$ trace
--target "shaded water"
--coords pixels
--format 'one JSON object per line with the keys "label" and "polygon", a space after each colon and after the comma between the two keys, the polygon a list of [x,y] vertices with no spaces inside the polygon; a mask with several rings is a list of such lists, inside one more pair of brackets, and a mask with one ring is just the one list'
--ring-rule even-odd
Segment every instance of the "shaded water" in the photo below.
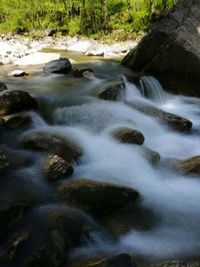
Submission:
{"label": "shaded water", "polygon": [[[132,145],[119,143],[111,137],[110,133],[113,128],[124,126],[132,127],[142,132],[145,137],[144,145],[160,153],[162,161],[169,157],[183,159],[191,156],[200,155],[200,119],[199,115],[200,99],[165,94],[159,82],[152,77],[145,77],[140,82],[140,89],[128,82],[123,76],[131,73],[116,62],[112,61],[103,61],[98,59],[94,61],[84,61],[76,67],[86,67],[95,70],[95,76],[91,78],[77,78],[61,75],[48,75],[38,74],[28,79],[4,78],[9,87],[24,89],[28,91],[42,102],[40,114],[31,113],[34,120],[33,127],[27,132],[19,134],[19,140],[24,135],[30,134],[34,131],[39,131],[53,133],[72,139],[83,148],[84,155],[79,163],[75,167],[74,178],[86,178],[120,184],[135,188],[140,192],[143,198],[142,206],[152,210],[161,218],[154,228],[144,231],[133,230],[122,236],[118,242],[114,243],[98,236],[94,236],[96,242],[82,249],[75,252],[85,254],[92,253],[97,254],[101,253],[128,252],[155,259],[168,258],[188,257],[198,255],[200,248],[200,232],[199,228],[200,222],[200,177],[181,176],[167,169],[161,164],[156,168],[149,164],[139,149]],[[168,111],[186,117],[193,122],[193,131],[187,134],[174,132],[166,126],[161,124],[153,118],[134,110],[125,104],[123,100],[130,101],[135,99],[149,103]],[[125,95],[121,102],[113,102],[101,100],[96,97],[97,93],[101,90],[107,80],[117,80],[124,79],[126,87]],[[37,158],[34,164],[27,168],[18,170],[17,173],[31,180],[37,189],[41,190],[42,194],[50,194],[47,185],[43,181],[40,166],[42,159],[42,155],[37,153],[31,156]],[[146,89],[148,94],[144,93]]]}

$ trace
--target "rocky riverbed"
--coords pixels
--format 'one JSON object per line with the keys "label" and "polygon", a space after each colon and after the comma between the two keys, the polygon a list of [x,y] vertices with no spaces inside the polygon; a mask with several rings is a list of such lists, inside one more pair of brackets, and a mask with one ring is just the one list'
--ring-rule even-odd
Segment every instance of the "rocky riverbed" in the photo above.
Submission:
{"label": "rocky riverbed", "polygon": [[4,76],[0,85],[0,186],[1,190],[0,199],[0,262],[2,266],[38,267],[51,266],[78,267],[97,266],[101,267],[170,266],[199,266],[199,232],[197,227],[200,217],[198,204],[199,196],[200,151],[199,140],[199,99],[167,94],[155,78],[134,73],[121,66],[118,61],[94,59],[81,55],[85,58],[81,64],[72,64],[68,58],[56,59],[38,67],[38,72],[32,76]]}
{"label": "rocky riverbed", "polygon": [[45,48],[70,51],[75,52],[82,53],[89,56],[97,56],[106,58],[121,57],[127,54],[131,49],[137,45],[137,41],[133,41],[119,42],[112,44],[108,45],[94,40],[75,37],[57,38],[50,37],[46,37],[40,40],[31,40],[31,38],[14,35],[0,35],[0,64],[28,65],[40,64],[44,64],[54,59],[58,59],[61,55],[59,53],[55,54],[46,54],[40,52]]}

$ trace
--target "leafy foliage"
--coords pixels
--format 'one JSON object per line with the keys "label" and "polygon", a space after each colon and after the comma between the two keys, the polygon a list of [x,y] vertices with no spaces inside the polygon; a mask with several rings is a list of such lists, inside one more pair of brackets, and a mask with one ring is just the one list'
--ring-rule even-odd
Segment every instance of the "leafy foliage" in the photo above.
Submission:
{"label": "leafy foliage", "polygon": [[90,35],[107,34],[111,32],[120,30],[127,33],[131,32],[146,31],[151,27],[152,23],[162,16],[167,13],[170,8],[178,1],[176,0],[0,0],[0,32],[10,32],[19,33],[35,31],[35,32],[53,28],[59,31],[67,33],[71,35],[79,34],[86,35]]}

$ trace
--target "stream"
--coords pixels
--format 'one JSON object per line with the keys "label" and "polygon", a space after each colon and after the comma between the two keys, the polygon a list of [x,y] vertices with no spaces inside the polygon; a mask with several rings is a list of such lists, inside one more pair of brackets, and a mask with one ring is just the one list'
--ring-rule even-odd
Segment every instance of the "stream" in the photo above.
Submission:
{"label": "stream", "polygon": [[[74,163],[74,179],[82,178],[119,184],[136,189],[142,196],[142,207],[155,215],[155,223],[146,229],[134,229],[123,235],[115,242],[103,235],[94,235],[94,242],[74,251],[73,255],[85,256],[105,254],[107,255],[125,252],[152,260],[186,258],[198,256],[200,249],[200,232],[199,228],[200,222],[200,177],[191,175],[184,176],[166,167],[165,161],[170,158],[184,159],[200,154],[200,99],[182,96],[176,96],[165,92],[157,80],[152,77],[145,77],[141,82],[141,89],[145,83],[149,98],[144,97],[144,93],[126,79],[125,75],[131,75],[131,71],[121,66],[119,61],[88,57],[75,54],[66,55],[75,60],[78,64],[73,64],[73,68],[91,68],[96,75],[86,78],[77,78],[66,75],[46,75],[41,72],[41,66],[33,67],[34,75],[22,78],[4,77],[3,80],[9,88],[22,89],[27,91],[41,102],[39,113],[30,112],[33,120],[32,127],[25,132],[18,132],[2,135],[1,144],[7,143],[13,149],[13,153],[18,150],[16,146],[16,141],[33,132],[40,132],[57,133],[61,136],[70,138],[83,149],[84,155],[78,162]],[[35,194],[45,202],[51,202],[53,198],[53,193],[51,188],[42,177],[41,166],[43,159],[41,153],[26,151],[27,155],[32,161],[31,166],[12,170],[16,177],[23,180],[29,188],[31,193]],[[154,118],[137,111],[126,105],[125,100],[130,102],[136,99],[143,103],[148,103],[165,111],[182,116],[192,121],[193,127],[191,131],[187,133],[175,132]],[[138,147],[130,144],[121,144],[109,135],[112,130],[120,127],[129,127],[139,130],[145,137],[144,146],[156,151],[161,155],[160,163],[156,166],[152,166],[145,158]],[[119,101],[106,101],[96,97],[99,92],[107,82],[121,79],[125,82],[125,93]],[[0,67],[1,74],[6,68]],[[144,221],[150,218],[144,216]]]}

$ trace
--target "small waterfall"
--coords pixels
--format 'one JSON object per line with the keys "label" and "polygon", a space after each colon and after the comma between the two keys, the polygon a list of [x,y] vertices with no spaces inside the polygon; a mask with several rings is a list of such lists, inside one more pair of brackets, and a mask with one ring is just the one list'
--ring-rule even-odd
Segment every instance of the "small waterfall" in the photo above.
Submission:
{"label": "small waterfall", "polygon": [[134,99],[136,97],[141,97],[141,93],[137,86],[134,84],[128,81],[126,77],[124,76],[122,76],[121,79],[124,83],[125,85],[125,92],[124,99],[122,100],[127,100],[127,101],[133,98]]}
{"label": "small waterfall", "polygon": [[166,101],[167,97],[167,93],[164,91],[162,86],[157,79],[152,76],[142,76],[140,79],[139,83],[140,85],[142,96],[150,99],[155,101],[159,103],[163,103]]}

